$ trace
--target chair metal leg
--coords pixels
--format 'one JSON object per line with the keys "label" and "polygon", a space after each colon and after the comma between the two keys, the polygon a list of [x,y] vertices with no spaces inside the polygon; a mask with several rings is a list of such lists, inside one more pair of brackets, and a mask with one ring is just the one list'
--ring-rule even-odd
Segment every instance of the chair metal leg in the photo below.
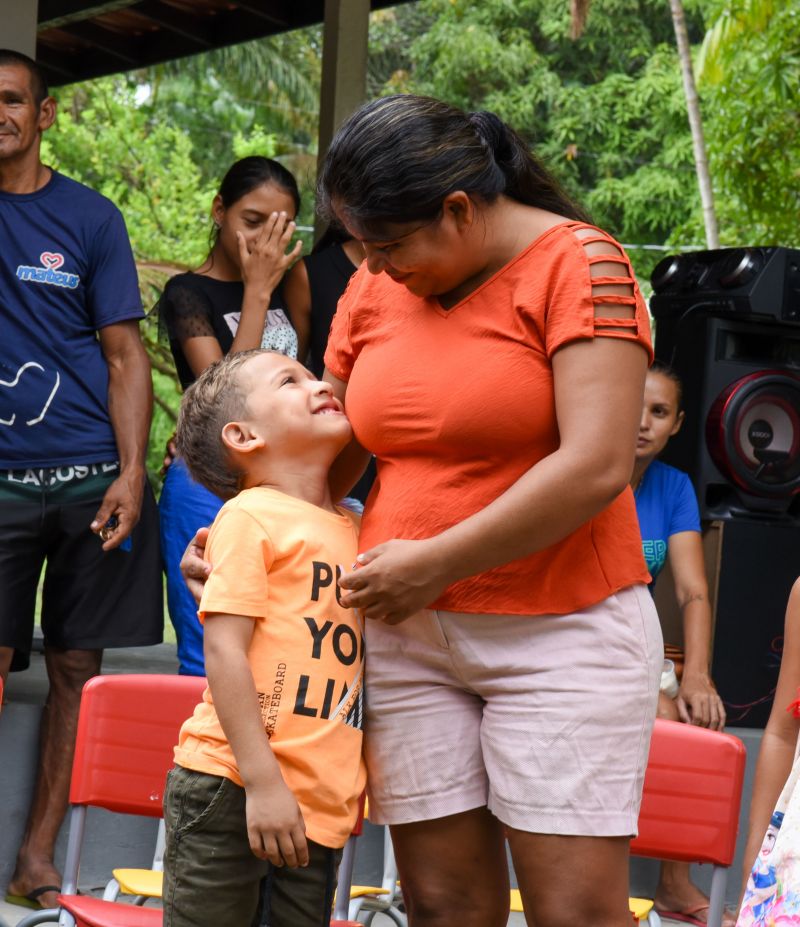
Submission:
{"label": "chair metal leg", "polygon": [[708,927],[721,927],[724,914],[726,886],[727,881],[728,869],[725,867],[715,865],[712,873],[711,890],[709,896],[709,900],[710,904],[707,919]]}
{"label": "chair metal leg", "polygon": [[393,906],[382,912],[391,919],[399,927],[407,927],[407,917],[396,908]]}
{"label": "chair metal leg", "polygon": [[350,902],[350,890],[352,882],[356,848],[356,838],[352,835],[348,840],[344,848],[338,874],[338,885],[334,909],[334,919],[347,921]]}
{"label": "chair metal leg", "polygon": [[58,924],[61,909],[57,908],[52,909],[43,909],[26,916],[18,922],[17,927],[34,927],[41,924]]}
{"label": "chair metal leg", "polygon": [[102,898],[104,901],[116,901],[120,891],[120,886],[118,881],[113,877],[106,885]]}

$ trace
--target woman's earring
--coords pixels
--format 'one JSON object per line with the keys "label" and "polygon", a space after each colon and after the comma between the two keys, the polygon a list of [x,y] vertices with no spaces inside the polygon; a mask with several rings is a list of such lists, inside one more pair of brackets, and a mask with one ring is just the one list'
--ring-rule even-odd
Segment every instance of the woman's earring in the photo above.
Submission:
{"label": "woman's earring", "polygon": [[221,224],[218,220],[214,219],[213,222],[213,226],[215,231],[220,231],[221,229]]}

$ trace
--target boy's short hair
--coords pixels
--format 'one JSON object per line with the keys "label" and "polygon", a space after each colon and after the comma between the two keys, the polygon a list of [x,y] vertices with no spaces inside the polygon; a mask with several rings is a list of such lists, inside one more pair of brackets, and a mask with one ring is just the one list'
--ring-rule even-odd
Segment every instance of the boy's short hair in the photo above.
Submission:
{"label": "boy's short hair", "polygon": [[176,445],[178,453],[185,461],[192,478],[213,493],[224,499],[232,498],[239,492],[242,473],[233,464],[229,453],[222,440],[222,430],[227,423],[241,419],[247,412],[247,396],[241,387],[239,376],[240,369],[247,360],[266,351],[254,349],[228,355],[212,364],[186,389],[181,403],[176,431]]}

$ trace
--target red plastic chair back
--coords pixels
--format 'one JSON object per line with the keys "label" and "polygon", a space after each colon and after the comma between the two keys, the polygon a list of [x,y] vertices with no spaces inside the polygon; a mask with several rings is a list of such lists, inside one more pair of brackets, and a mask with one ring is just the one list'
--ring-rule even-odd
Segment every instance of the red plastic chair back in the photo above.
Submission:
{"label": "red plastic chair back", "polygon": [[735,850],[745,763],[745,748],[739,738],[673,721],[656,720],[646,773],[639,822],[639,835],[631,843],[631,855],[691,862],[707,862],[727,867],[731,865]]}
{"label": "red plastic chair back", "polygon": [[98,806],[117,812],[160,817],[166,773],[173,764],[173,751],[181,725],[192,713],[206,686],[204,677],[146,675],[111,675],[94,677],[85,685],[82,696],[70,790],[71,804]]}

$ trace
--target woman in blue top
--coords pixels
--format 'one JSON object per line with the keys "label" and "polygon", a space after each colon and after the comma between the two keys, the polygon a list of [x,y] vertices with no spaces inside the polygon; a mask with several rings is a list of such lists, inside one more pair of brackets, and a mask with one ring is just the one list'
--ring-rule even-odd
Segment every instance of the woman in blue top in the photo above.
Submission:
{"label": "woman in blue top", "polygon": [[[656,361],[648,371],[632,481],[645,557],[654,584],[668,557],[674,579],[676,597],[683,617],[684,659],[678,696],[672,699],[663,691],[659,695],[658,717],[721,730],[725,722],[724,707],[709,675],[711,629],[711,613],[700,530],[699,510],[693,486],[686,474],[657,460],[670,438],[680,430],[685,415],[681,408],[682,384],[676,373],[666,365]],[[664,861],[655,898],[655,907],[662,917],[702,926],[706,923],[709,901],[691,881],[688,864]],[[735,919],[725,916],[723,927],[733,926]]]}

